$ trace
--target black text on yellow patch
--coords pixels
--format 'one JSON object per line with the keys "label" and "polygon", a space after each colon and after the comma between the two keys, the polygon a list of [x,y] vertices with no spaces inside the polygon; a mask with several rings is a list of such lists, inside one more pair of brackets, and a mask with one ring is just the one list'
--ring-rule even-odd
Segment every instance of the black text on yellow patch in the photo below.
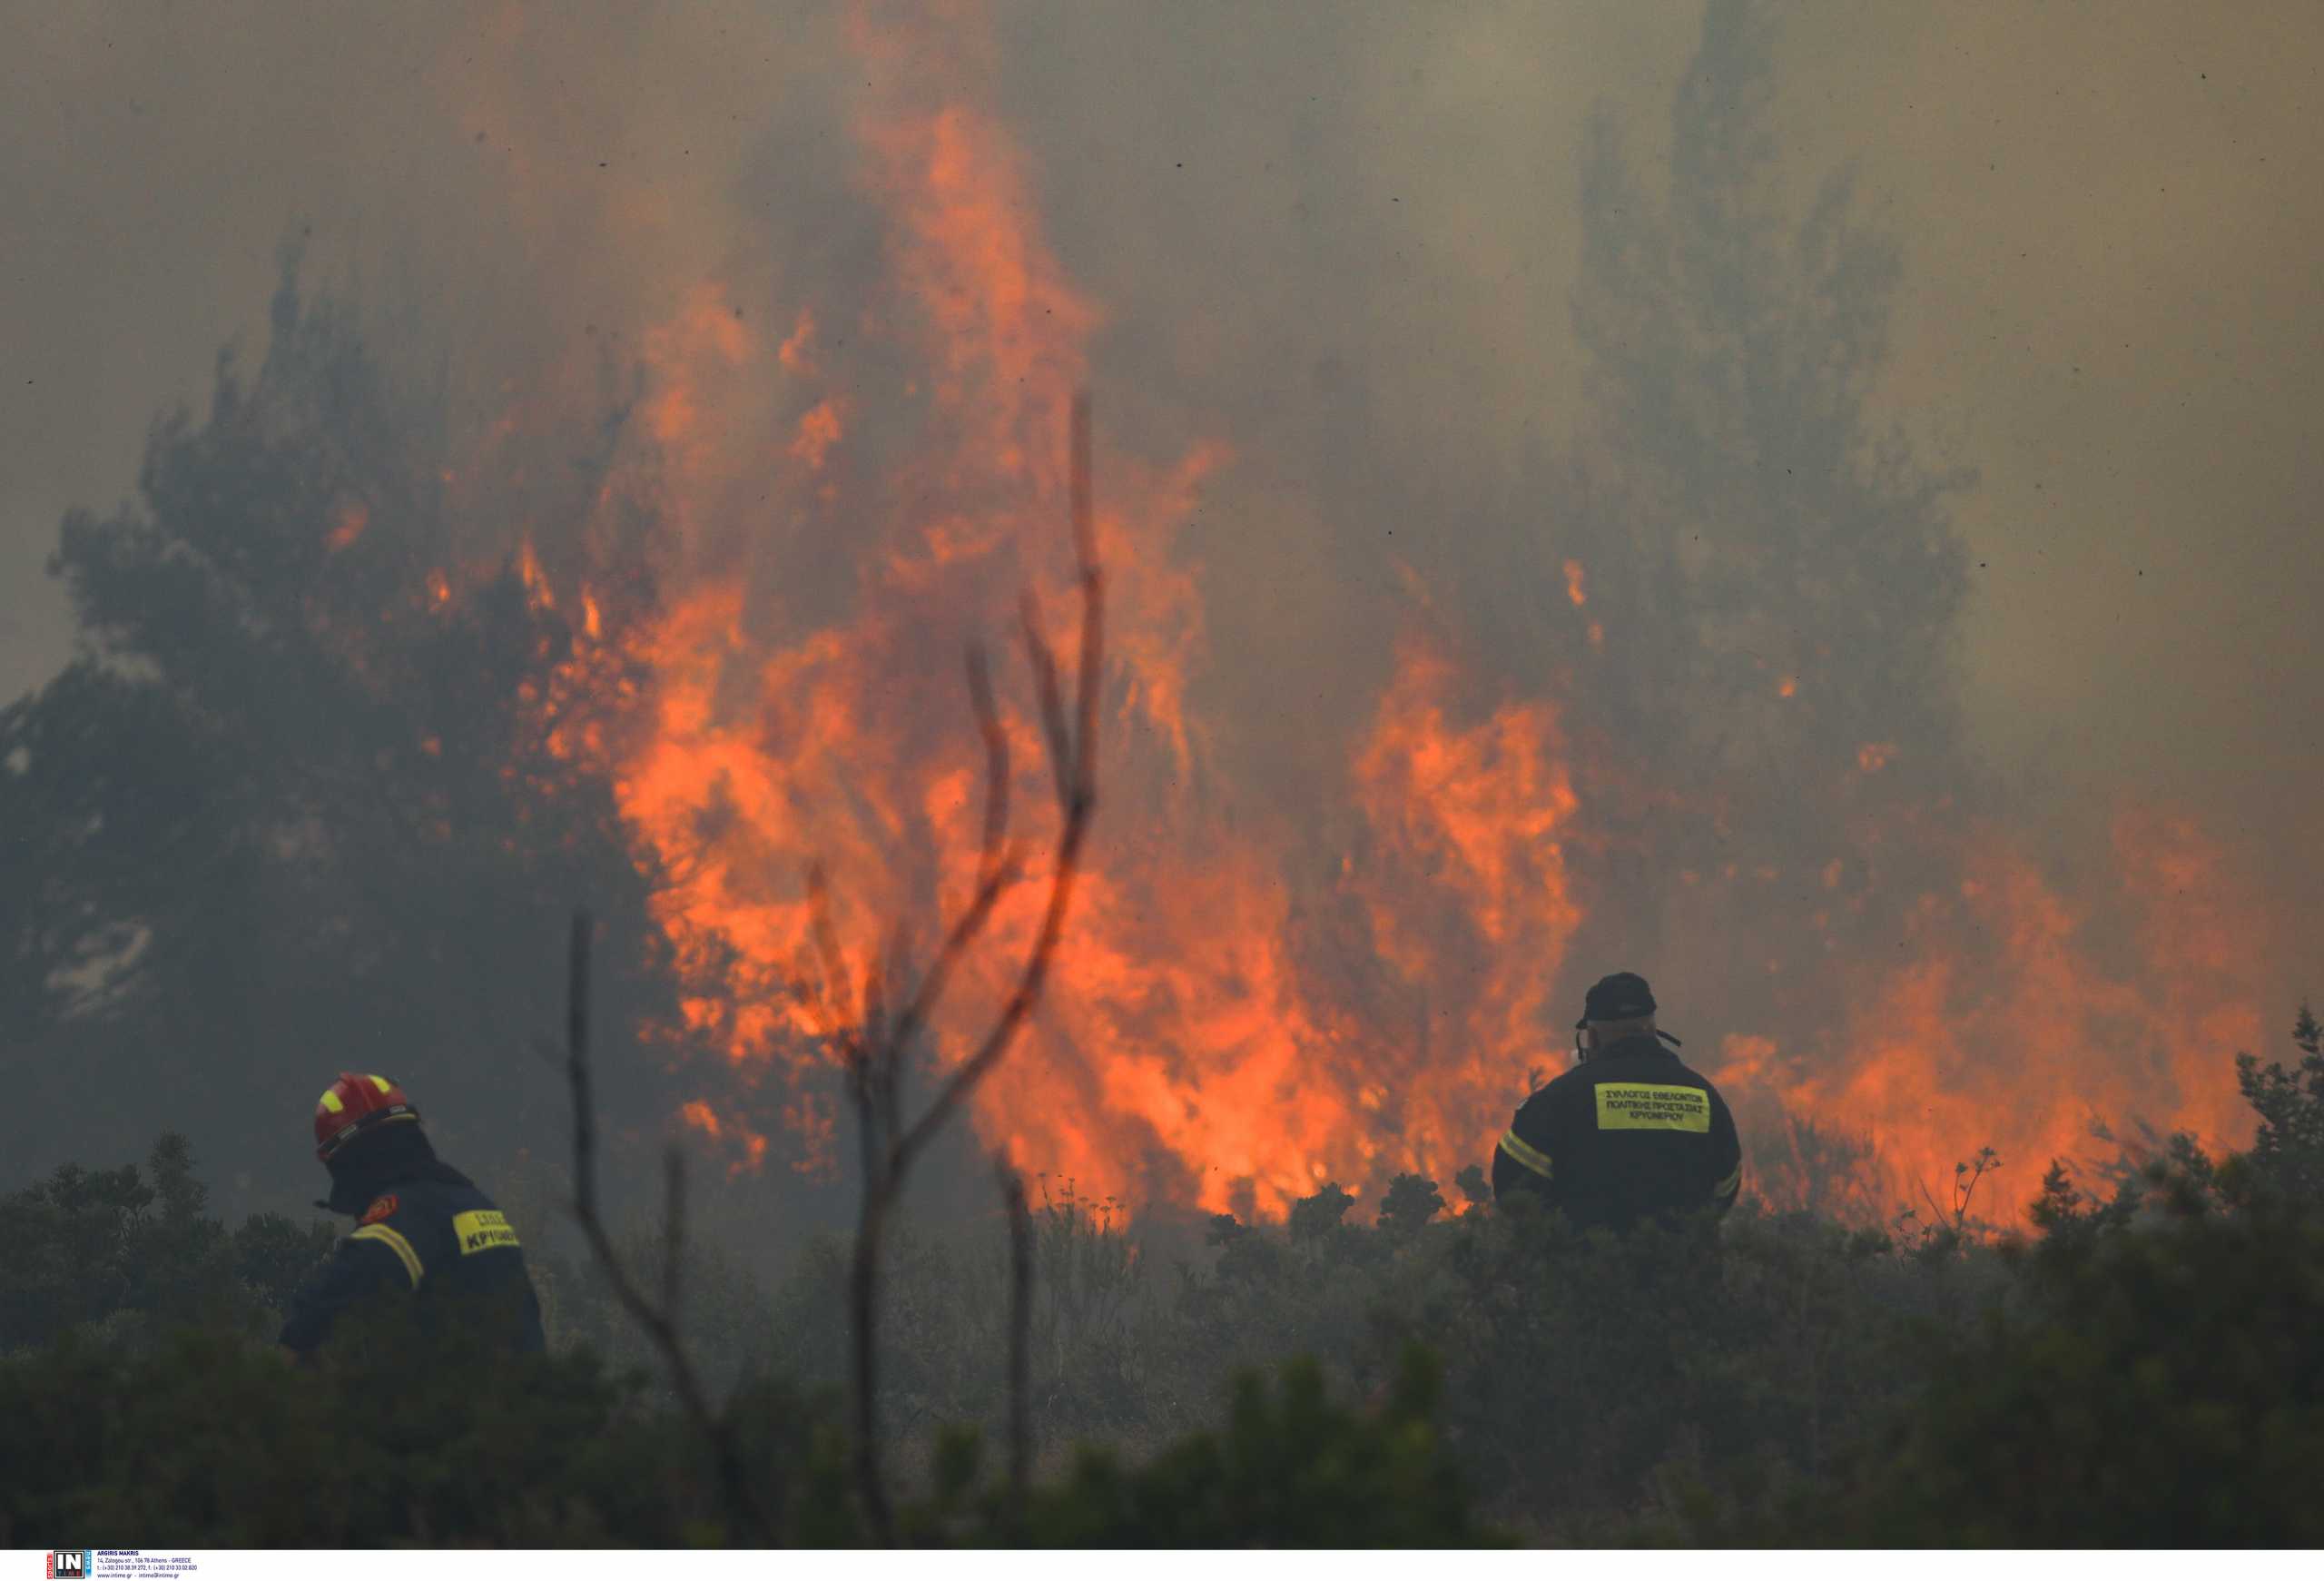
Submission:
{"label": "black text on yellow patch", "polygon": [[454,1216],[453,1225],[463,1256],[504,1247],[513,1248],[518,1245],[517,1237],[501,1211],[487,1210],[463,1212]]}
{"label": "black text on yellow patch", "polygon": [[1711,1126],[1709,1095],[1700,1089],[1679,1085],[1608,1082],[1595,1089],[1598,1130],[1661,1130],[1707,1133]]}

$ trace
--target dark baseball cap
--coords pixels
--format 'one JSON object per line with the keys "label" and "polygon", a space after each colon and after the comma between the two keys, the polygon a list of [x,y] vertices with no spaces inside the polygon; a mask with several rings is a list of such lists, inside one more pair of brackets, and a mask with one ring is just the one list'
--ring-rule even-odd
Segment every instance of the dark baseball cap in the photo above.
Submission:
{"label": "dark baseball cap", "polygon": [[1603,976],[1587,991],[1584,1014],[1575,1024],[1578,1029],[1592,1022],[1623,1021],[1650,1015],[1658,1007],[1647,980],[1636,973],[1625,972]]}

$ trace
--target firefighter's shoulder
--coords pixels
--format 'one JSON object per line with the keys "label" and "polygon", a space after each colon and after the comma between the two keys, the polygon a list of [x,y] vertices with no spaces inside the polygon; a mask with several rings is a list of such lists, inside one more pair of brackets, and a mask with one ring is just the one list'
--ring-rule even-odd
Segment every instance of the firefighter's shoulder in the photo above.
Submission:
{"label": "firefighter's shoulder", "polygon": [[[428,1261],[424,1250],[428,1237],[416,1235],[401,1192],[389,1191],[379,1194],[363,1211],[345,1245],[350,1255],[386,1255],[393,1258],[412,1288],[419,1288],[425,1277]],[[377,1249],[367,1253],[365,1248]]]}
{"label": "firefighter's shoulder", "polygon": [[1546,1112],[1549,1094],[1553,1082],[1536,1089],[1522,1101],[1512,1112],[1512,1125],[1520,1125],[1540,1119]]}
{"label": "firefighter's shoulder", "polygon": [[1513,1112],[1510,1132],[1542,1147],[1571,1134],[1573,1114],[1589,1104],[1588,1092],[1590,1083],[1587,1066],[1575,1066],[1532,1092]]}
{"label": "firefighter's shoulder", "polygon": [[430,1221],[445,1234],[447,1250],[460,1260],[488,1252],[519,1250],[521,1243],[506,1213],[487,1193],[471,1182],[432,1184],[429,1188]]}
{"label": "firefighter's shoulder", "polygon": [[1521,1116],[1530,1110],[1538,1117],[1561,1111],[1586,1094],[1597,1082],[1599,1075],[1588,1063],[1578,1063],[1557,1076],[1531,1094],[1519,1111]]}

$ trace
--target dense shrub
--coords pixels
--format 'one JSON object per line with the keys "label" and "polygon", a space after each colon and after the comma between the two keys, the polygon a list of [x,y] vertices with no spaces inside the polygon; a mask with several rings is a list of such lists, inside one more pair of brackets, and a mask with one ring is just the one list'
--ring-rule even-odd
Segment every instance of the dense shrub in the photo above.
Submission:
{"label": "dense shrub", "polygon": [[256,1331],[328,1253],[336,1231],[322,1221],[302,1226],[274,1213],[255,1216],[233,1231],[202,1212],[206,1199],[185,1138],[167,1133],[155,1142],[143,1174],[135,1164],[105,1171],[64,1164],[45,1180],[0,1198],[0,1352],[53,1342],[73,1326],[108,1320],[118,1329],[161,1314],[180,1321],[196,1318],[230,1329]]}
{"label": "dense shrub", "polygon": [[2272,1195],[2229,1208],[2166,1182],[2158,1219],[2092,1238],[2053,1237],[2018,1254],[2030,1297],[2027,1311],[1994,1314],[1945,1353],[1906,1424],[1856,1495],[1836,1504],[1836,1538],[1886,1544],[2205,1547],[2252,1544],[2300,1546],[2324,1545],[2324,1507],[2314,1496],[2315,1469],[2324,1463],[2324,1220]]}
{"label": "dense shrub", "polygon": [[[1489,1538],[1484,1521],[1531,1542],[2062,1544],[2314,1542],[2324,1537],[2304,1484],[2324,1451],[2324,1223],[2310,1172],[2324,1119],[2324,1063],[2303,1016],[2298,1072],[2242,1062],[2241,1086],[2262,1120],[2257,1146],[2215,1163],[2185,1138],[2100,1200],[2053,1167],[2027,1235],[1994,1240],[1968,1221],[1883,1232],[1742,1208],[1724,1222],[1585,1236],[1530,1203],[1444,1217],[1434,1183],[1408,1177],[1359,1220],[1350,1193],[1328,1185],[1275,1225],[1119,1215],[1063,1191],[1036,1209],[1028,1399],[1035,1483],[1020,1500],[999,1479],[984,1436],[1007,1416],[1008,1260],[1000,1224],[899,1232],[889,1258],[881,1418],[905,1487],[899,1530],[920,1544],[1448,1544]],[[18,1436],[0,1454],[0,1533],[101,1527],[182,1545],[463,1541],[671,1545],[752,1536],[592,1269],[539,1257],[553,1354],[527,1364],[419,1353],[389,1309],[335,1342],[326,1366],[292,1371],[266,1345],[273,1309],[327,1246],[330,1230],[264,1214],[231,1231],[209,1217],[183,1142],[166,1138],[143,1169],[66,1170],[0,1201],[0,1412],[71,1429]],[[732,1409],[749,1472],[786,1541],[859,1542],[839,1386],[846,1371],[845,1247],[822,1241],[767,1290],[728,1249],[696,1242],[687,1259],[687,1339]],[[650,1273],[659,1250],[634,1234],[627,1250]]]}
{"label": "dense shrub", "polygon": [[2324,1027],[2303,1004],[2291,1036],[2301,1056],[2293,1070],[2271,1062],[2263,1066],[2255,1057],[2244,1053],[2237,1059],[2239,1088],[2260,1120],[2248,1164],[2290,1199],[2324,1210]]}
{"label": "dense shrub", "polygon": [[2324,1448],[2324,1225],[2313,1168],[2324,1129],[2324,1071],[2315,1020],[2303,1010],[2294,1036],[2304,1055],[2298,1075],[2239,1058],[2240,1087],[2262,1119],[2255,1148],[2216,1163],[2182,1136],[2106,1201],[2090,1199],[2054,1166],[2032,1216],[2036,1234],[2008,1239],[1996,1250],[2009,1299],[1983,1303],[1968,1320],[1935,1330],[1902,1407],[1843,1475],[1820,1487],[1797,1481],[1753,1504],[1692,1488],[1684,1529],[1694,1540],[1895,1546],[2313,1546],[2324,1542],[2324,1508],[2311,1493]]}
{"label": "dense shrub", "polygon": [[[21,1544],[39,1530],[105,1529],[146,1546],[350,1546],[395,1543],[670,1546],[754,1536],[724,1505],[703,1447],[675,1411],[650,1404],[640,1375],[611,1375],[586,1349],[519,1360],[463,1353],[383,1314],[359,1324],[325,1365],[300,1369],[248,1339],[190,1327],[136,1350],[72,1334],[54,1347],[0,1362],[0,1407],[13,1420],[54,1424],[54,1432],[13,1434],[0,1450],[0,1542]],[[973,1428],[940,1434],[929,1487],[900,1510],[900,1528],[913,1542],[971,1545],[1452,1545],[1489,1539],[1430,1425],[1433,1372],[1419,1357],[1377,1411],[1335,1405],[1313,1365],[1290,1367],[1274,1388],[1251,1376],[1236,1382],[1224,1427],[1187,1437],[1140,1466],[1093,1448],[1018,1504],[988,1467]],[[759,1380],[734,1398],[746,1475],[785,1540],[823,1546],[861,1542],[833,1403]]]}

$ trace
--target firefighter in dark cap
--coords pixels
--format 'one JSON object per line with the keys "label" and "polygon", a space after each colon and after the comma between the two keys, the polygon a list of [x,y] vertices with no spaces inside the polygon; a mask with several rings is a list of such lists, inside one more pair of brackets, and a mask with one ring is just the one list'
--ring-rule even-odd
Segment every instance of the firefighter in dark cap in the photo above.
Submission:
{"label": "firefighter in dark cap", "polygon": [[1742,1176],[1739,1141],[1729,1110],[1711,1082],[1685,1065],[1674,1051],[1680,1040],[1657,1028],[1656,1003],[1646,979],[1630,972],[1603,977],[1589,990],[1577,1032],[1577,1065],[1528,1099],[1494,1151],[1492,1180],[1497,1201],[1521,1191],[1534,1193],[1579,1228],[1625,1230],[1643,1220],[1674,1218],[1709,1208],[1723,1213],[1735,1202]]}

